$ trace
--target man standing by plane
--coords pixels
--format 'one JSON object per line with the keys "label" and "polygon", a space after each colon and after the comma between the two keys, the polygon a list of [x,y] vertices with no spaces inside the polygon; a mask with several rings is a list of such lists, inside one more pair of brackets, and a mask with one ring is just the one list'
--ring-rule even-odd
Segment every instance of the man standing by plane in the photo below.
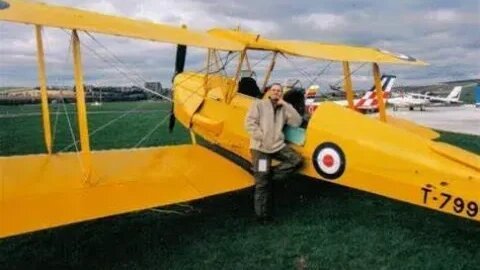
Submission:
{"label": "man standing by plane", "polygon": [[[263,224],[272,221],[272,212],[273,208],[272,193],[272,180],[275,175],[284,176],[294,171],[300,167],[303,161],[302,157],[286,144],[284,138],[283,131],[285,124],[296,127],[300,126],[302,122],[302,118],[293,107],[293,106],[283,100],[283,93],[282,86],[278,83],[273,83],[268,91],[269,95],[268,99],[259,100],[252,105],[247,114],[245,123],[247,131],[250,135],[250,147],[252,158],[252,162],[255,180],[254,206],[257,219]],[[273,167],[271,165],[273,159],[280,161],[281,163]]]}

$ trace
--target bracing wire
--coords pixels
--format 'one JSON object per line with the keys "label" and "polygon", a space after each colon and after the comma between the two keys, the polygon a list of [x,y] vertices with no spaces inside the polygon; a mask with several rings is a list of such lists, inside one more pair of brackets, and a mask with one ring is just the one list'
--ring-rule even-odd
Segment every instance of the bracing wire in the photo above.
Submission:
{"label": "bracing wire", "polygon": [[65,117],[66,117],[69,129],[72,139],[74,142],[75,149],[77,154],[76,155],[80,165],[82,171],[85,171],[85,167],[84,167],[82,159],[80,156],[79,149],[75,139],[75,134],[73,130],[73,126],[72,125],[69,117],[68,112],[64,99],[63,95],[61,95],[61,98],[65,115]]}
{"label": "bracing wire", "polygon": [[265,55],[260,59],[256,61],[252,66],[251,64],[251,69],[252,69],[262,62],[263,61],[269,57],[273,55],[273,51],[272,53],[269,53]]}
{"label": "bracing wire", "polygon": [[53,132],[52,137],[52,145],[56,144],[55,143],[57,131],[58,122],[59,116],[59,112],[60,106],[57,105],[56,108],[54,124]]}
{"label": "bracing wire", "polygon": [[364,66],[368,63],[367,62],[363,63],[352,71],[350,71],[348,75],[344,76],[341,77],[343,78],[337,81],[333,84],[331,85],[336,86],[337,86],[346,80],[347,77],[352,75],[356,73],[358,71]]}
{"label": "bracing wire", "polygon": [[[168,97],[141,86],[142,79],[138,80],[133,78],[124,70],[123,70],[114,63],[111,63],[110,60],[109,60],[102,56],[98,53],[92,48],[83,42],[81,40],[81,44],[83,45],[96,56],[100,59],[107,63],[111,64],[116,70],[122,74],[127,78],[136,84],[135,86],[143,90],[166,99],[172,102],[172,100]],[[192,91],[191,90],[192,94],[188,96],[184,102],[188,101],[189,98],[195,94],[199,94],[196,92],[203,86],[199,86],[198,88]],[[203,68],[196,72],[202,72],[208,69],[215,64],[210,62],[208,66]],[[193,74],[178,83],[179,84],[180,84],[197,75]],[[216,71],[212,73],[216,73],[220,71]],[[68,32],[64,30],[67,34],[69,34]],[[234,59],[235,58],[231,58],[230,61]],[[227,62],[224,66],[228,64]],[[147,81],[143,81],[143,83],[145,82]],[[97,42],[99,42],[98,39]]]}
{"label": "bracing wire", "polygon": [[167,114],[160,122],[156,125],[143,137],[134,145],[134,148],[136,148],[138,147],[152,135],[157,129],[169,119],[170,115]]}
{"label": "bracing wire", "polygon": [[[76,152],[78,152],[78,140],[75,139],[75,135],[73,131],[73,128],[68,115],[68,111],[66,107],[65,101],[61,90],[60,92],[60,96],[62,104],[63,105],[57,105],[55,116],[54,126],[53,130],[52,139],[52,145],[54,145],[56,138],[57,133],[58,123],[60,112],[60,107],[63,107],[65,115],[66,116],[69,129],[72,138],[73,144],[72,142],[71,146],[75,146]],[[69,64],[70,56],[69,51],[71,51],[72,45],[72,39],[70,39],[70,41],[68,45],[67,53],[65,57],[65,62]],[[48,36],[43,27],[42,29],[42,33],[45,37],[45,42],[46,40],[47,45],[45,49],[46,51],[50,48],[50,44]],[[79,156],[78,157],[83,171],[83,165],[81,160]]]}
{"label": "bracing wire", "polygon": [[[147,105],[147,103],[141,103],[132,109],[125,112],[121,115],[113,119],[101,126],[92,131],[89,135],[89,137],[92,137],[99,132],[103,130],[114,123],[122,119],[128,115]],[[59,151],[62,152],[68,150],[68,149],[77,144],[79,140],[77,140],[73,143],[69,145],[68,145],[61,150]]]}
{"label": "bracing wire", "polygon": [[326,72],[333,62],[332,60],[328,62],[319,73],[317,73],[313,79],[312,84],[315,84],[316,82],[320,77],[321,76]]}
{"label": "bracing wire", "polygon": [[[101,47],[108,53],[109,53],[112,59],[113,59],[122,65],[127,66],[127,64],[120,59],[104,45],[99,41],[93,35],[87,31],[84,32],[97,44]],[[147,81],[141,74],[137,72],[138,68],[134,65],[133,64],[134,69],[132,70],[135,74],[137,76],[142,79],[142,80]]]}
{"label": "bracing wire", "polygon": [[[107,63],[112,65],[117,71],[133,82],[139,84],[144,78],[137,76],[141,78],[133,78],[124,69],[116,64],[118,64],[126,66],[126,64],[119,59],[111,52],[107,49],[105,49],[108,53],[112,54],[111,58],[118,63],[115,63],[109,59],[101,55],[88,45],[81,41],[81,44],[91,52],[97,57],[103,61]],[[135,111],[139,108],[146,104],[141,104],[141,106],[138,106],[128,111],[116,118],[110,121],[91,132],[89,135],[91,137],[112,124],[123,118],[129,114]],[[145,91],[161,97],[168,100],[168,101],[172,102],[172,99],[142,86],[138,85],[135,86]],[[164,123],[169,115],[166,116],[157,126],[136,144],[139,145],[144,141],[163,123]],[[218,71],[212,72],[215,73],[219,72],[223,69],[225,69],[226,65],[234,59],[238,54],[230,58],[231,52],[230,51],[226,58],[225,62],[222,61],[223,65]],[[73,146],[78,150],[77,144],[79,140],[74,140],[74,142],[61,150],[61,151],[65,151]],[[195,94],[199,94],[196,91],[202,87],[200,86],[190,94],[191,95],[182,102],[186,102],[189,98]],[[107,48],[102,44],[98,40],[94,39],[95,42],[104,48]],[[210,63],[208,67],[204,67],[201,71],[209,68],[214,64]],[[193,74],[183,80],[187,81],[191,77],[196,76]],[[94,37],[91,34],[87,33],[90,37]],[[63,31],[70,35],[66,30]],[[71,49],[71,42],[69,47]]]}
{"label": "bracing wire", "polygon": [[312,84],[313,84],[313,80],[310,78],[313,76],[302,69],[297,66],[294,62],[285,55],[283,54],[281,54],[293,68]]}

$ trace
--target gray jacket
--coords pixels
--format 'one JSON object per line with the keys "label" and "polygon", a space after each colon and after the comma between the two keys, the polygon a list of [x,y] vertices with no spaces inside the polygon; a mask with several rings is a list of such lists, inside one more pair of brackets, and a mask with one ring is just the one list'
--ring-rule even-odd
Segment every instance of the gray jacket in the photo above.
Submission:
{"label": "gray jacket", "polygon": [[285,146],[284,136],[282,131],[285,124],[296,127],[300,126],[302,122],[302,118],[294,108],[292,105],[288,104],[274,108],[272,102],[268,99],[256,101],[250,108],[246,116],[245,125],[247,130],[251,137],[250,140],[250,149],[257,150],[266,153],[273,153],[278,151]]}

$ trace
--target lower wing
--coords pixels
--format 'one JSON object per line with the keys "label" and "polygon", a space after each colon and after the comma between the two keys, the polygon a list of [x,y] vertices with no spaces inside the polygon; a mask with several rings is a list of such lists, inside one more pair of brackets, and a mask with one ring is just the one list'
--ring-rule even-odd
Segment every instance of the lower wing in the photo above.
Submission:
{"label": "lower wing", "polygon": [[91,173],[87,175],[79,153],[65,153],[49,155],[36,155],[5,157],[0,157],[0,188],[0,238],[92,219],[193,200],[245,188],[253,185],[252,177],[238,166],[217,154],[200,146],[194,145],[182,145],[150,148],[97,151],[91,152]]}

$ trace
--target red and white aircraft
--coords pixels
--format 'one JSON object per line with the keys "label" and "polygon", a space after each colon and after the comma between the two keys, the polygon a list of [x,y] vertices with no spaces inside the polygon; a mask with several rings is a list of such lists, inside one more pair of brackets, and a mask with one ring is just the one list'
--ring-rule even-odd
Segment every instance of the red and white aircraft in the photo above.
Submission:
{"label": "red and white aircraft", "polygon": [[[378,111],[378,102],[375,90],[375,86],[372,86],[370,90],[365,93],[363,97],[354,100],[354,106],[356,110],[364,112]],[[381,81],[382,83],[383,97],[383,101],[385,104],[388,99],[394,83],[397,77],[393,75],[382,75]],[[307,95],[305,100],[305,104],[306,110],[309,114],[313,113],[317,106],[321,103],[320,98],[315,95],[310,91],[307,91]],[[339,100],[333,102],[343,106],[348,106],[348,100]]]}

